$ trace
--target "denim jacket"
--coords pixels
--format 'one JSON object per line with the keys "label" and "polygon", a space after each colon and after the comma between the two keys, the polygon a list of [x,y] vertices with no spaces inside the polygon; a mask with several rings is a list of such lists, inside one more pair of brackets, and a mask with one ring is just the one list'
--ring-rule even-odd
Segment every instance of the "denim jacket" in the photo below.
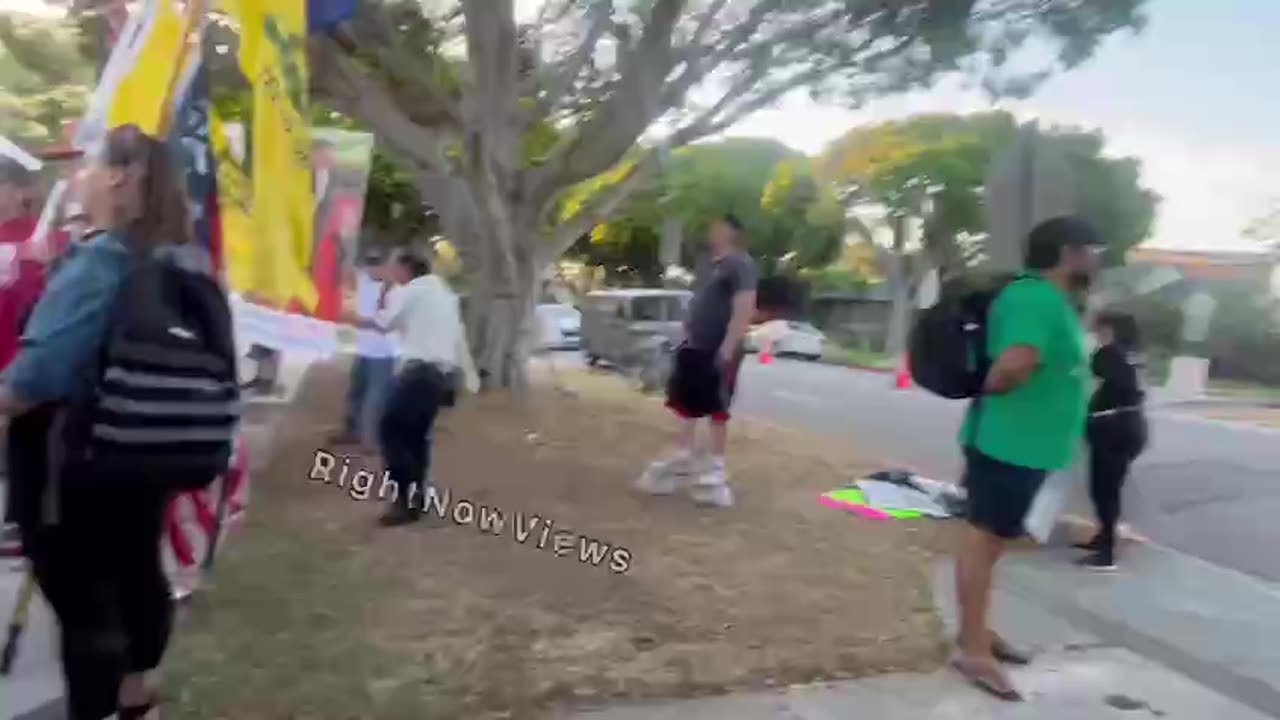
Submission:
{"label": "denim jacket", "polygon": [[36,304],[22,336],[18,353],[11,365],[5,370],[4,378],[18,400],[36,404],[65,400],[77,393],[97,355],[115,297],[129,266],[129,253],[118,233],[104,233],[69,249],[69,253],[50,279],[45,291]]}

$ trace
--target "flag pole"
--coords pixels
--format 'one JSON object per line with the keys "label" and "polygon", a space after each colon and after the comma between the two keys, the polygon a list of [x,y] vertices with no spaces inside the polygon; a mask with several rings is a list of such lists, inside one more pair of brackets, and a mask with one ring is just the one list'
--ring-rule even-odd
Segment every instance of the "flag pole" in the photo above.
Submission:
{"label": "flag pole", "polygon": [[[157,137],[166,137],[173,121],[174,107],[173,98],[179,79],[187,68],[186,60],[202,40],[203,34],[202,20],[207,10],[207,0],[188,0],[183,29],[184,50],[181,56],[183,61],[176,64],[168,77],[165,91],[162,97],[161,117],[157,127]],[[195,61],[200,63],[200,57]]]}

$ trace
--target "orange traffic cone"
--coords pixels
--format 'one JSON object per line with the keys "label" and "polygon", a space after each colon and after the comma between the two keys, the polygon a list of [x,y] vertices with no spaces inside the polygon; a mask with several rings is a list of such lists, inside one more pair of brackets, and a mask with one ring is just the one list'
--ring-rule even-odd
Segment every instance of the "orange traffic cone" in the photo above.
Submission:
{"label": "orange traffic cone", "polygon": [[904,353],[900,358],[895,373],[895,389],[909,389],[911,386],[911,379],[907,355]]}

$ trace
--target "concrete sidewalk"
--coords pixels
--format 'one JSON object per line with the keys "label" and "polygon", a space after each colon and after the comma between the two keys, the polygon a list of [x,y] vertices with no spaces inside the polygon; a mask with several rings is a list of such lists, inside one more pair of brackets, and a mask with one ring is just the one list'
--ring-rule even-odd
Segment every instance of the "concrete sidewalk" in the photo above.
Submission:
{"label": "concrete sidewalk", "polygon": [[[1024,718],[1042,720],[1137,718],[1259,720],[1280,715],[1280,593],[1271,585],[1162,548],[1137,546],[1127,551],[1121,573],[1100,576],[1071,566],[1072,553],[1054,549],[1014,554],[1002,566],[994,607],[995,625],[1007,636],[1039,653],[1031,666],[1012,673],[1027,702],[1012,704],[989,698],[946,669],[927,675],[889,675],[857,681],[689,701],[583,710],[565,717],[582,720],[831,720],[856,717],[910,720],[1010,720]],[[948,628],[954,628],[950,564],[943,561],[935,571],[935,593]]]}

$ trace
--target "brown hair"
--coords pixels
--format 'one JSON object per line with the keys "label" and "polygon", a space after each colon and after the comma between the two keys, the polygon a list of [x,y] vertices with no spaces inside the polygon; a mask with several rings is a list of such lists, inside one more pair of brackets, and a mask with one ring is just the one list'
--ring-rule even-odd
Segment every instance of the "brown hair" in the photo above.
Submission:
{"label": "brown hair", "polygon": [[163,143],[141,131],[136,125],[129,124],[112,128],[106,135],[102,158],[103,163],[117,169],[135,169],[141,173],[138,202],[140,213],[127,228],[131,244],[138,250],[153,248],[165,244],[183,244],[193,239],[186,194],[173,159]]}

